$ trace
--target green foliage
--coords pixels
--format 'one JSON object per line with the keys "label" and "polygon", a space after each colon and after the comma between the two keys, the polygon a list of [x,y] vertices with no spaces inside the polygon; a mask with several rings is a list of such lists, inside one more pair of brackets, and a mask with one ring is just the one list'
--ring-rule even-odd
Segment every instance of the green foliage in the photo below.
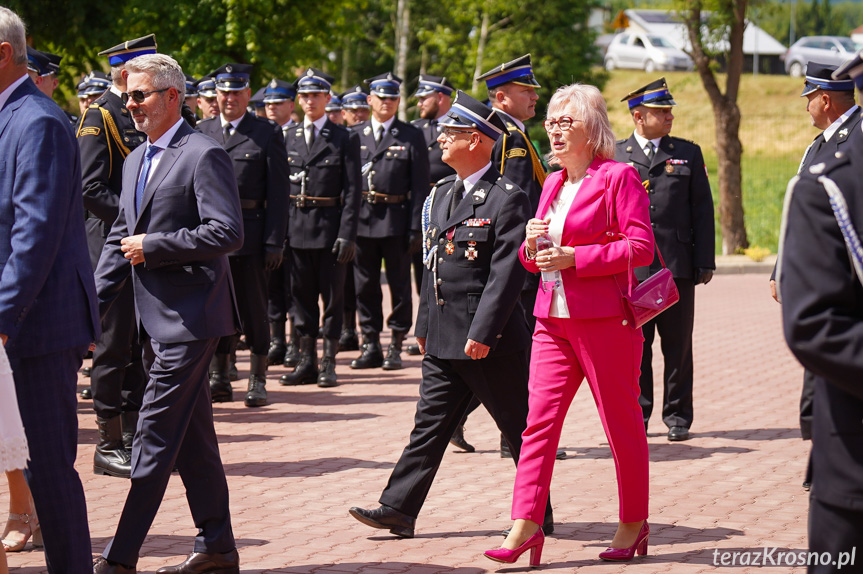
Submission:
{"label": "green foliage", "polygon": [[[33,46],[64,56],[58,101],[69,101],[81,73],[97,68],[107,71],[107,62],[96,53],[126,40],[155,32],[160,51],[175,57],[189,74],[199,77],[230,61],[255,64],[252,86],[261,86],[273,76],[289,80],[308,65],[319,67],[336,77],[338,90],[394,68],[396,0],[159,0],[127,0],[110,4],[88,0],[66,0],[61,10],[50,0],[9,0],[9,6],[25,19]],[[590,10],[599,0],[548,0],[542,3],[514,3],[502,0],[410,0],[410,30],[407,81],[411,82],[421,71],[450,78],[455,86],[469,91],[475,70],[480,27],[484,11],[494,26],[485,49],[485,70],[530,51],[533,55],[535,72],[543,87],[541,98],[544,102],[559,84],[577,80],[603,85],[605,72],[589,68],[599,58],[593,43],[595,34],[585,28]]]}

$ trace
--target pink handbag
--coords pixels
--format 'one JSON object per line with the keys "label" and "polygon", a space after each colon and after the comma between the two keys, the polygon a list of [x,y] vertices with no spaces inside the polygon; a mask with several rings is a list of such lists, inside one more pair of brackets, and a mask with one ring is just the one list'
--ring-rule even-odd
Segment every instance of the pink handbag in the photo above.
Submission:
{"label": "pink handbag", "polygon": [[662,269],[633,288],[632,283],[632,250],[630,241],[624,234],[612,232],[612,203],[611,191],[608,187],[608,180],[606,176],[606,186],[608,211],[607,220],[607,235],[610,241],[623,239],[627,242],[629,255],[627,273],[628,290],[626,294],[620,293],[624,303],[624,312],[628,323],[634,328],[639,328],[679,301],[679,294],[671,272],[666,266],[657,245],[656,251],[662,265]]}

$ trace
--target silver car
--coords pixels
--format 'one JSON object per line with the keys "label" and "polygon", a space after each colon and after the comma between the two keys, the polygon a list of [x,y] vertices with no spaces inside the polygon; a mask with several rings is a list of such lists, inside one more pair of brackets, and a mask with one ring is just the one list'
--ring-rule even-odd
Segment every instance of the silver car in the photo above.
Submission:
{"label": "silver car", "polygon": [[694,66],[692,59],[684,52],[673,45],[667,40],[661,36],[636,32],[623,32],[614,37],[608,47],[604,61],[606,69],[611,70],[618,68],[639,69],[649,72],[653,72],[657,70],[692,70]]}
{"label": "silver car", "polygon": [[793,77],[800,77],[804,75],[807,63],[811,61],[824,64],[838,65],[850,59],[857,51],[856,45],[849,37],[835,36],[804,36],[795,42],[787,51],[784,57],[785,71]]}

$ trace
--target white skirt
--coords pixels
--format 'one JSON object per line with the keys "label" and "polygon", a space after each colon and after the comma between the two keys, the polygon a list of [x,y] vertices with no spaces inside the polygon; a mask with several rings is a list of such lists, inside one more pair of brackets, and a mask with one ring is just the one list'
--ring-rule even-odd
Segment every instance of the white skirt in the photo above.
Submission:
{"label": "white skirt", "polygon": [[4,348],[0,343],[0,396],[4,397],[0,404],[0,471],[7,471],[24,468],[29,457],[28,448],[23,426],[19,411],[12,371]]}

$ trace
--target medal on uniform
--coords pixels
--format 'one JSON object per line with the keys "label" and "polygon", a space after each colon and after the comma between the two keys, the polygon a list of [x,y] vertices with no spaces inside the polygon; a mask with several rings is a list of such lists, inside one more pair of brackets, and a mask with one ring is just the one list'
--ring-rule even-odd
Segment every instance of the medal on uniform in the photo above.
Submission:
{"label": "medal on uniform", "polygon": [[465,254],[467,259],[471,261],[475,260],[478,254],[476,247],[476,242],[472,241],[468,241],[468,247]]}
{"label": "medal on uniform", "polygon": [[451,255],[455,252],[455,247],[453,243],[453,239],[455,227],[450,228],[446,233],[447,242],[445,246],[445,251],[447,255]]}

